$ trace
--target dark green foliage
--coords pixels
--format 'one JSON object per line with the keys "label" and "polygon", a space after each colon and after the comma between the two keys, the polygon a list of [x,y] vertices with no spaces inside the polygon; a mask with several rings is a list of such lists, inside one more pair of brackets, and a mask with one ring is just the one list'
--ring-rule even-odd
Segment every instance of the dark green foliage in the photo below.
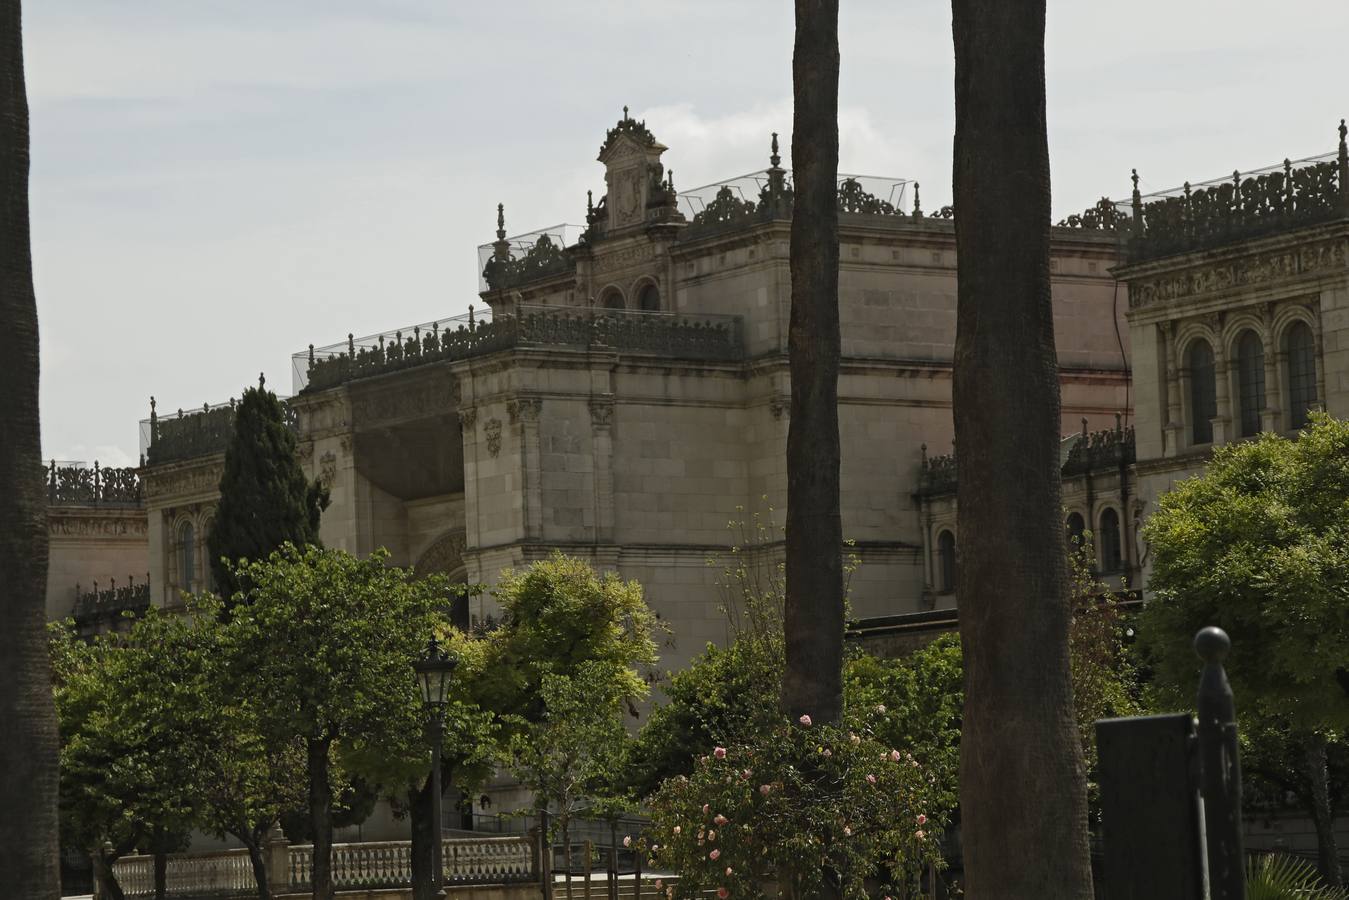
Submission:
{"label": "dark green foliage", "polygon": [[651,795],[664,779],[678,775],[691,775],[695,760],[714,746],[734,743],[771,729],[779,719],[777,706],[771,700],[782,672],[782,642],[756,641],[742,637],[723,649],[712,644],[685,669],[674,674],[664,689],[668,702],[652,709],[632,748],[625,773],[628,788],[636,798]]}
{"label": "dark green foliage", "polygon": [[218,592],[229,601],[241,587],[232,569],[222,561],[263,560],[288,541],[300,547],[310,544],[317,545],[320,515],[328,503],[328,491],[317,482],[308,482],[296,459],[296,439],[286,425],[282,407],[275,394],[260,387],[245,391],[235,413],[233,438],[227,449],[216,516],[207,541],[213,579]]}

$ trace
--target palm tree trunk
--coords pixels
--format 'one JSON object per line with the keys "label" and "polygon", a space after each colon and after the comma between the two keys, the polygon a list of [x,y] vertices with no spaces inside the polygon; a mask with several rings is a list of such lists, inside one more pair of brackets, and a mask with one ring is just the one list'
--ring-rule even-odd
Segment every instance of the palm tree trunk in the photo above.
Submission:
{"label": "palm tree trunk", "polygon": [[331,861],[332,835],[332,802],[329,766],[329,742],[325,740],[307,740],[307,760],[310,816],[313,835],[312,880],[312,900],[333,900],[333,891]]}
{"label": "palm tree trunk", "polygon": [[786,575],[784,709],[793,720],[806,713],[820,723],[838,721],[842,705],[843,584],[840,503],[840,453],[837,396],[839,362],[837,169],[838,165],[838,0],[796,0],[796,25],[793,64],[794,112],[792,146],[794,193],[790,248],[791,306],[788,341],[791,381],[791,406],[787,448]]}
{"label": "palm tree trunk", "polygon": [[58,743],[45,631],[45,595],[48,559],[45,490],[41,475],[38,388],[39,377],[38,326],[32,275],[29,206],[29,116],[24,75],[20,0],[0,1],[0,242],[0,424],[0,623],[0,718],[7,732],[0,748],[0,883],[6,896],[51,900],[60,896],[58,819],[57,815]]}
{"label": "palm tree trunk", "polygon": [[960,785],[962,831],[968,895],[1006,900],[1092,897],[1083,759],[1074,719],[1068,652],[1070,614],[1063,556],[1059,457],[1060,403],[1049,278],[1050,185],[1045,112],[1044,43],[1046,0],[952,0],[955,67],[954,195],[958,269],[958,307],[954,386],[959,544],[958,590],[965,679]]}
{"label": "palm tree trunk", "polygon": [[1339,864],[1334,819],[1330,797],[1327,752],[1327,741],[1324,735],[1313,735],[1305,747],[1307,774],[1311,790],[1311,810],[1318,841],[1318,867],[1326,884],[1333,887],[1343,887],[1343,879]]}

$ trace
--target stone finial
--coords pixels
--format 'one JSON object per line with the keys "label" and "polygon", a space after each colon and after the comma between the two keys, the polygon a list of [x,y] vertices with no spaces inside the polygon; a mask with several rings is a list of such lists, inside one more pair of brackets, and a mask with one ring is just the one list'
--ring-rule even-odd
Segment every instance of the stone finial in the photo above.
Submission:
{"label": "stone finial", "polygon": [[475,323],[475,310],[474,305],[470,304],[469,306],[468,315],[469,327],[470,331],[474,329]]}
{"label": "stone finial", "polygon": [[1343,152],[1349,145],[1346,141],[1349,136],[1349,127],[1346,126],[1346,120],[1342,117],[1338,130],[1339,134],[1340,148]]}
{"label": "stone finial", "polygon": [[672,168],[668,170],[667,177],[667,188],[669,192],[674,193],[675,191],[673,179],[673,170]]}
{"label": "stone finial", "polygon": [[623,120],[626,121],[630,120],[629,109],[628,105],[623,105]]}
{"label": "stone finial", "polygon": [[771,148],[770,163],[772,167],[777,168],[780,164],[781,159],[779,153],[779,146],[778,133],[773,131],[771,141]]}
{"label": "stone finial", "polygon": [[354,334],[349,332],[348,337],[348,353],[351,358],[355,358],[354,338]]}
{"label": "stone finial", "polygon": [[587,221],[592,221],[594,212],[593,195],[593,191],[587,189]]}
{"label": "stone finial", "polygon": [[1088,434],[1088,418],[1084,416],[1081,419],[1082,434],[1083,438],[1086,438]]}
{"label": "stone finial", "polygon": [[1115,414],[1115,430],[1117,434],[1121,434],[1123,430],[1122,423],[1122,413],[1117,411]]}
{"label": "stone finial", "polygon": [[497,229],[496,234],[498,240],[504,240],[506,236],[504,225],[504,204],[499,202],[497,210]]}
{"label": "stone finial", "polygon": [[916,219],[922,217],[920,198],[920,184],[917,182],[914,183],[914,204],[913,215]]}
{"label": "stone finial", "polygon": [[259,372],[258,387],[259,391],[265,390],[265,373]]}

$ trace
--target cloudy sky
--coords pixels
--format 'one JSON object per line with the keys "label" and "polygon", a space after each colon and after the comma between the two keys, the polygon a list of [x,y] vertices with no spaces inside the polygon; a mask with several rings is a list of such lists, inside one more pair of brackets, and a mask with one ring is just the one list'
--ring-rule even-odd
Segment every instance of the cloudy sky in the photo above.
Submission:
{"label": "cloudy sky", "polygon": [[[691,187],[765,167],[769,132],[790,132],[792,5],[788,0],[602,0],[484,3],[463,0],[29,0],[25,34],[33,135],[32,196],[35,274],[42,333],[44,456],[115,464],[135,461],[138,426],[153,393],[162,411],[225,400],[265,372],[270,386],[291,392],[291,354],[304,348],[463,312],[476,299],[476,245],[492,239],[496,202],[505,202],[510,233],[583,220],[585,190],[603,186],[595,152],[625,103],[667,144],[678,187]],[[1048,55],[1050,142],[1056,216],[1081,210],[1103,195],[1126,197],[1131,166],[1152,190],[1333,150],[1338,119],[1349,112],[1342,44],[1349,31],[1349,5],[1340,0],[1289,0],[1275,6],[1230,0],[1050,0]],[[841,169],[919,180],[927,208],[949,201],[952,118],[950,11],[944,0],[842,0]]]}

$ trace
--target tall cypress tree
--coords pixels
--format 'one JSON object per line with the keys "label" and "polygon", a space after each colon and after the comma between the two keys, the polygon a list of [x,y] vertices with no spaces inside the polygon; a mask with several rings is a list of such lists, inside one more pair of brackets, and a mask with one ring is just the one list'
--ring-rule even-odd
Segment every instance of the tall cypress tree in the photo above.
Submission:
{"label": "tall cypress tree", "polygon": [[227,601],[241,588],[223,561],[236,562],[240,559],[262,560],[288,540],[298,546],[320,544],[318,533],[321,512],[328,506],[328,492],[318,481],[308,482],[296,458],[296,437],[286,425],[282,405],[260,378],[259,387],[246,390],[235,412],[233,437],[226,451],[224,471],[219,487],[220,499],[207,544],[216,588]]}

